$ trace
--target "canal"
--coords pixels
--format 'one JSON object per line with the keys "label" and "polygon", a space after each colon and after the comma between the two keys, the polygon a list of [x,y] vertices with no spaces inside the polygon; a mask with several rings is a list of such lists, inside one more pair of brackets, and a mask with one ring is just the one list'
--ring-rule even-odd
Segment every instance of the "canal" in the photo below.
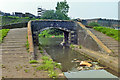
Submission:
{"label": "canal", "polygon": [[[63,73],[64,71],[65,76],[69,77],[70,78],[75,78],[70,76],[73,76],[75,73],[75,77],[80,78],[84,78],[85,77],[86,79],[86,75],[91,75],[91,76],[88,76],[88,78],[90,78],[93,76],[91,74],[97,74],[97,75],[93,77],[100,78],[98,77],[105,78],[103,77],[108,78],[115,78],[117,77],[113,75],[105,70],[96,70],[95,71],[96,67],[100,67],[98,63],[93,61],[90,59],[75,51],[74,51],[68,47],[64,47],[61,45],[59,44],[62,42],[63,38],[57,37],[53,37],[55,38],[39,38],[39,41],[42,46],[51,57],[53,60],[61,64],[62,68]],[[82,61],[87,61],[92,63],[90,64],[94,65],[92,67],[82,66],[81,68],[80,63]],[[82,76],[80,77],[79,75],[80,75]],[[77,74],[78,76],[76,76]]]}

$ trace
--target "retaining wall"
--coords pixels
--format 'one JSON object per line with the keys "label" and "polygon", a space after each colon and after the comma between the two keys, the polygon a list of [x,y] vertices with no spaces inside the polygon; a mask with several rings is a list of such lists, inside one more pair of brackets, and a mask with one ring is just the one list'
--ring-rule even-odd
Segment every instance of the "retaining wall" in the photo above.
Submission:
{"label": "retaining wall", "polygon": [[2,29],[7,29],[20,28],[27,27],[27,23],[29,22],[25,22],[23,23],[17,23],[6,25],[2,26],[1,25]]}

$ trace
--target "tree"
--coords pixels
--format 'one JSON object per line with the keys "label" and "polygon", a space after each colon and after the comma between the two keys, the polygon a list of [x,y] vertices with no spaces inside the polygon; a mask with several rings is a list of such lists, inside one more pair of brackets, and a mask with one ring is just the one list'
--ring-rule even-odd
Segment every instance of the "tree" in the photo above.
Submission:
{"label": "tree", "polygon": [[55,11],[53,10],[49,10],[45,11],[45,13],[40,17],[43,19],[54,19],[55,17]]}
{"label": "tree", "polygon": [[45,12],[41,17],[43,19],[50,19],[63,20],[69,20],[70,18],[66,15],[59,11],[49,10]]}
{"label": "tree", "polygon": [[67,15],[67,14],[69,10],[69,6],[66,1],[66,0],[62,2],[57,2],[57,4],[56,11],[61,12],[66,15]]}

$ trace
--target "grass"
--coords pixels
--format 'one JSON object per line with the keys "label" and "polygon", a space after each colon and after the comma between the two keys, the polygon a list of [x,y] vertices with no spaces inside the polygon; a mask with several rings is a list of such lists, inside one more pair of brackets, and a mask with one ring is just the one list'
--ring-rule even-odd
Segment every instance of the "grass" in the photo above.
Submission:
{"label": "grass", "polygon": [[101,27],[95,27],[92,29],[98,30],[96,31],[102,32],[102,33],[107,35],[107,36],[111,37],[116,40],[119,41],[120,41],[119,37],[120,39],[120,35],[118,34],[120,34],[120,30],[116,30],[111,28]]}
{"label": "grass", "polygon": [[42,56],[42,58],[40,59],[45,60],[49,60],[49,57],[47,56]]}
{"label": "grass", "polygon": [[29,62],[30,64],[34,63],[38,63],[38,61],[36,60],[30,60]]}
{"label": "grass", "polygon": [[3,40],[5,36],[6,38],[6,36],[9,31],[9,29],[3,29],[1,30],[0,31],[0,42],[1,44]]}
{"label": "grass", "polygon": [[2,25],[7,25],[17,23],[28,22],[30,20],[35,20],[35,18],[23,17],[10,16],[2,16]]}
{"label": "grass", "polygon": [[29,47],[28,36],[26,36],[27,40],[25,45],[28,53],[29,53]]}
{"label": "grass", "polygon": [[71,43],[70,48],[74,48],[76,47],[72,44]]}
{"label": "grass", "polygon": [[49,75],[47,75],[51,78],[56,78],[58,76],[56,72],[54,71],[48,71]]}
{"label": "grass", "polygon": [[79,45],[79,49],[83,48],[81,47],[83,46]]}
{"label": "grass", "polygon": [[42,65],[41,65],[35,69],[38,70],[43,70],[48,71],[48,76],[51,78],[57,78],[58,74],[56,73],[55,68],[60,68],[61,69],[62,68],[61,65],[56,62],[52,62],[54,61],[51,59],[50,60],[48,56],[42,56],[41,59],[43,60]]}
{"label": "grass", "polygon": [[37,67],[37,65],[32,65],[32,67]]}
{"label": "grass", "polygon": [[27,74],[29,71],[28,69],[24,69],[24,70]]}

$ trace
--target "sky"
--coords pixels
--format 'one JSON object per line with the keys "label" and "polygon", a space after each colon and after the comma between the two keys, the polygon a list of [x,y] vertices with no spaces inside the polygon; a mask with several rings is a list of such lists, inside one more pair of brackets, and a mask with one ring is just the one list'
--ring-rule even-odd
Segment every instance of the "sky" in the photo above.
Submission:
{"label": "sky", "polygon": [[[118,4],[119,0],[66,0],[70,7],[68,15],[70,16],[68,17],[75,18],[87,19],[96,18],[101,18],[114,19],[118,19]],[[29,12],[35,15],[37,15],[37,7],[41,7],[48,10],[52,9],[56,10],[55,9],[57,2],[63,1],[65,0],[0,0],[0,11],[11,13],[14,12],[21,12],[26,13],[24,12]]]}

